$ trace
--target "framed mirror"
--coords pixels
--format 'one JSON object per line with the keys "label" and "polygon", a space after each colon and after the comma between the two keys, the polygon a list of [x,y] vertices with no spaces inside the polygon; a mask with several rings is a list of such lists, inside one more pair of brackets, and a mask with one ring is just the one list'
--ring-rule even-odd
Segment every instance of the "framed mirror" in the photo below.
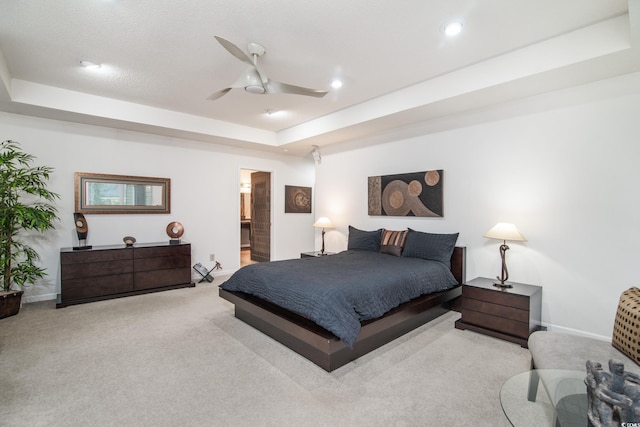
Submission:
{"label": "framed mirror", "polygon": [[141,214],[160,213],[165,214],[170,213],[170,179],[119,175],[98,174],[75,172],[75,212],[87,214]]}

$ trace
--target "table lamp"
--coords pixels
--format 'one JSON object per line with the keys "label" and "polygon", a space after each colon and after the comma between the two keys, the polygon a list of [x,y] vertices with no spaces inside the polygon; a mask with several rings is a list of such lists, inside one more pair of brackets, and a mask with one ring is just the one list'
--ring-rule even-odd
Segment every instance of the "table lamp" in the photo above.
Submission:
{"label": "table lamp", "polygon": [[500,282],[493,285],[502,289],[506,288],[510,288],[513,286],[505,282],[508,280],[508,271],[506,265],[505,258],[506,252],[509,248],[505,241],[527,241],[518,228],[514,224],[508,223],[498,223],[486,233],[482,236],[491,239],[502,240],[503,244],[499,247],[502,263],[501,277],[496,277]]}
{"label": "table lamp", "polygon": [[313,225],[313,226],[318,228],[322,228],[322,244],[321,255],[325,255],[325,228],[334,228],[334,227],[329,218],[325,217],[320,217]]}

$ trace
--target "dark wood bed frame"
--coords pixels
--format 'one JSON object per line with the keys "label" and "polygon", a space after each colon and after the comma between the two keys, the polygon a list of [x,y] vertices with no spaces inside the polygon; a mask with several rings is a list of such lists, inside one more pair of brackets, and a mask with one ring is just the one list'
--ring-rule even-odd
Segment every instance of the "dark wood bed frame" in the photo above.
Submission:
{"label": "dark wood bed frame", "polygon": [[423,296],[405,303],[390,311],[380,318],[362,322],[362,328],[352,349],[330,332],[304,317],[258,298],[241,292],[232,292],[219,289],[219,295],[235,305],[235,317],[250,325],[283,344],[324,369],[330,372],[380,347],[449,311],[454,300],[461,295],[461,284],[465,282],[466,247],[455,247],[451,260],[451,270],[459,285],[447,291],[439,292]]}

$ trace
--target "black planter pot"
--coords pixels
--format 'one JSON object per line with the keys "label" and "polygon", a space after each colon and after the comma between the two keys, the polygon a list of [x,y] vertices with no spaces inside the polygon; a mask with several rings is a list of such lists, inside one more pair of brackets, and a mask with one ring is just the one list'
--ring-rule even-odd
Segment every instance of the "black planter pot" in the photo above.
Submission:
{"label": "black planter pot", "polygon": [[18,314],[21,306],[21,299],[24,292],[23,290],[18,291],[0,292],[0,319]]}

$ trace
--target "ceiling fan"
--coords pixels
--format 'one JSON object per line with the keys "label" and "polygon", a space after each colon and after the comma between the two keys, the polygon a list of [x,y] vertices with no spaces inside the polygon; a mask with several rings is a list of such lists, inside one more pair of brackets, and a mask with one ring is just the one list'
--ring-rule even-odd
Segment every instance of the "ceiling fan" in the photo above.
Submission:
{"label": "ceiling fan", "polygon": [[274,94],[278,93],[289,94],[294,94],[321,98],[329,92],[320,90],[307,88],[279,82],[269,79],[257,64],[257,59],[266,52],[265,48],[261,45],[256,43],[249,43],[248,47],[248,51],[252,58],[251,58],[235,45],[226,39],[216,36],[214,36],[219,43],[230,53],[237,58],[248,65],[244,72],[237,78],[235,82],[228,87],[214,93],[207,98],[209,100],[216,100],[228,93],[231,89],[240,88],[244,88],[247,92],[255,94]]}

